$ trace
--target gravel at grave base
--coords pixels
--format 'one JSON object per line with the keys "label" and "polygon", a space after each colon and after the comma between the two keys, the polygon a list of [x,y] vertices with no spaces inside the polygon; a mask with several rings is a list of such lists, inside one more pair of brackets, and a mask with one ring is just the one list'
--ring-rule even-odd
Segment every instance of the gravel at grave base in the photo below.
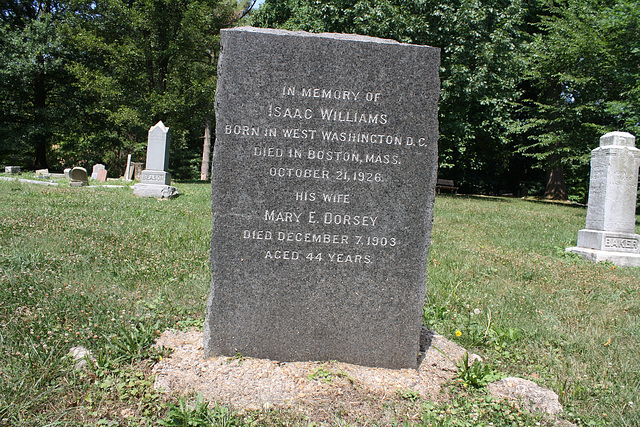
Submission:
{"label": "gravel at grave base", "polygon": [[[421,407],[418,403],[411,409],[411,400],[402,400],[398,394],[405,392],[416,393],[422,398],[436,402],[443,399],[441,392],[442,385],[454,377],[457,371],[455,364],[462,358],[466,350],[441,336],[424,330],[420,345],[424,356],[418,370],[406,369],[397,370],[359,366],[335,361],[325,362],[280,362],[262,359],[218,357],[204,359],[203,332],[193,330],[188,332],[166,331],[160,336],[155,345],[172,349],[174,353],[162,359],[153,369],[156,389],[181,395],[202,393],[204,400],[230,405],[237,410],[256,410],[276,407],[296,411],[307,417],[309,421],[324,423],[334,421],[336,413],[340,413],[343,420],[374,420],[376,424],[397,419],[399,410],[395,405],[401,406],[405,419],[419,419]],[[472,355],[471,360],[480,356]]]}

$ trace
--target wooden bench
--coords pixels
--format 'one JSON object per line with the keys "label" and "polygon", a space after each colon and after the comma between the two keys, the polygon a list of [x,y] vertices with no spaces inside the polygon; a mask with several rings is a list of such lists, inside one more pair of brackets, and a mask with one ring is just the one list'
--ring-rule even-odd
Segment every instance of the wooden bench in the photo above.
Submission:
{"label": "wooden bench", "polygon": [[455,194],[457,194],[458,187],[454,185],[454,181],[453,180],[443,179],[437,179],[436,186],[436,191],[438,195],[442,189],[451,191]]}

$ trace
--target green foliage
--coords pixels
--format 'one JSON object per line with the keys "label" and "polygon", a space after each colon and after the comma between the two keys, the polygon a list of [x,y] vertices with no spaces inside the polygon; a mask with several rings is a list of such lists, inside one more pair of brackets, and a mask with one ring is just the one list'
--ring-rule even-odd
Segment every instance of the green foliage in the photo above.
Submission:
{"label": "green foliage", "polygon": [[636,36],[640,23],[640,12],[636,1],[610,2],[596,2],[588,0],[567,0],[545,3],[538,31],[528,46],[528,64],[525,83],[527,88],[516,129],[524,138],[518,151],[535,159],[538,166],[546,168],[562,166],[571,184],[575,200],[585,203],[587,194],[590,151],[598,146],[600,136],[611,131],[626,131],[637,135],[640,130],[640,106],[637,95],[640,72],[637,65],[640,60],[640,39]]}
{"label": "green foliage", "polygon": [[[0,423],[19,426],[66,425],[156,425],[169,414],[165,398],[152,388],[151,365],[162,356],[147,346],[153,335],[167,327],[201,325],[209,289],[210,185],[180,183],[181,197],[167,202],[135,198],[129,189],[47,187],[0,181],[0,354]],[[639,269],[592,263],[564,254],[564,248],[574,244],[577,230],[584,226],[585,209],[573,207],[485,197],[437,197],[429,258],[425,323],[481,356],[495,370],[534,381],[558,393],[567,419],[579,425],[638,425],[640,326]],[[462,387],[462,381],[456,379],[445,402],[425,407],[423,425],[534,425],[541,421],[504,402],[488,399],[483,388]],[[283,410],[246,412],[241,421],[247,425],[306,425],[304,420]],[[85,371],[76,371],[67,353],[76,344],[90,349],[97,360]],[[328,365],[335,382],[349,380]],[[120,359],[124,351],[136,352],[136,358]],[[418,405],[409,398],[396,401],[400,405]],[[119,350],[115,341],[130,342]]]}
{"label": "green foliage", "polygon": [[476,359],[469,365],[469,355],[466,351],[462,358],[457,364],[458,372],[458,377],[463,381],[463,385],[478,388],[484,387],[490,383],[499,380],[503,376],[496,372],[488,365]]}
{"label": "green foliage", "polygon": [[113,353],[111,357],[114,361],[124,363],[129,363],[137,360],[148,359],[159,356],[163,351],[154,351],[151,346],[159,335],[160,322],[156,322],[153,326],[147,326],[142,322],[138,322],[131,325],[120,325],[118,332],[110,341],[108,347]]}
{"label": "green foliage", "polygon": [[349,381],[353,383],[355,381],[350,376],[343,371],[339,371],[335,372],[328,368],[327,364],[323,364],[312,371],[307,377],[310,380],[320,381],[328,383],[332,383],[334,379],[339,378],[345,378]]}
{"label": "green foliage", "polygon": [[192,178],[198,175],[205,121],[212,115],[216,78],[216,56],[219,49],[219,29],[232,24],[235,3],[221,0],[159,1],[142,0],[130,1],[114,0],[110,1],[42,2],[6,2],[0,16],[0,35],[5,43],[0,44],[0,128],[5,137],[0,144],[0,162],[58,169],[69,166],[89,166],[103,162],[113,176],[121,176],[129,153],[135,162],[144,160],[148,128],[161,119],[172,131],[172,173],[177,178]]}
{"label": "green foliage", "polygon": [[312,380],[316,380],[323,381],[329,383],[331,383],[334,375],[330,370],[326,369],[324,365],[315,369],[312,373],[307,376],[308,379]]}
{"label": "green foliage", "polygon": [[482,390],[459,388],[453,388],[454,396],[451,402],[441,404],[425,403],[423,412],[422,421],[418,426],[443,427],[488,427],[541,426],[554,425],[551,421],[544,420],[541,416],[533,415],[505,400],[497,400],[488,395]]}
{"label": "green foliage", "polygon": [[529,6],[519,0],[460,0],[452,2],[379,0],[375,1],[353,0],[334,0],[318,2],[313,0],[293,0],[283,1],[267,0],[252,17],[252,25],[297,30],[355,33],[397,40],[403,42],[441,47],[441,70],[440,131],[439,150],[441,175],[454,179],[469,191],[497,191],[501,188],[514,192],[518,191],[518,181],[525,180],[522,156],[512,154],[514,149],[508,130],[512,124],[514,106],[520,95],[520,77],[526,65],[520,52],[526,39],[522,29]]}
{"label": "green foliage", "polygon": [[409,389],[404,390],[400,389],[398,389],[396,393],[399,398],[407,400],[414,402],[418,400],[419,398],[419,394],[415,390]]}
{"label": "green foliage", "polygon": [[193,405],[189,405],[185,398],[180,397],[177,404],[170,404],[168,414],[164,419],[160,420],[159,425],[170,427],[228,427],[241,426],[242,424],[236,417],[232,415],[228,408],[222,406],[216,405],[211,409],[208,403],[204,401],[201,394],[197,396]]}
{"label": "green foliage", "polygon": [[70,99],[71,89],[67,83],[70,75],[64,66],[68,53],[60,30],[72,12],[65,2],[23,2],[11,1],[4,3],[0,15],[0,122],[0,133],[4,136],[0,142],[0,162],[10,162],[27,166],[48,167],[47,150],[61,128],[69,124],[69,117],[74,107]]}

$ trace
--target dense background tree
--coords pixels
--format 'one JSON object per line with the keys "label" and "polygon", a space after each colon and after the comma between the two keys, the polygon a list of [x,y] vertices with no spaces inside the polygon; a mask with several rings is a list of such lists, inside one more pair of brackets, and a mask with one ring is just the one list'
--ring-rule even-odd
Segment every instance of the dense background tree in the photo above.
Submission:
{"label": "dense background tree", "polygon": [[[45,3],[4,2],[2,34],[4,55],[1,69],[4,77],[0,92],[3,114],[1,126],[8,138],[4,138],[2,161],[19,160],[15,155],[32,151],[35,162],[26,162],[26,166],[59,168],[74,165],[89,166],[98,162],[105,163],[114,175],[122,174],[127,153],[144,162],[147,129],[161,119],[172,131],[171,169],[175,177],[198,177],[202,151],[202,138],[207,120],[212,118],[218,44],[220,28],[231,25],[236,17],[238,2],[213,0],[106,0]],[[44,85],[46,92],[38,91]]]}
{"label": "dense background tree", "polygon": [[74,45],[91,57],[74,62],[73,67],[79,89],[85,98],[94,101],[84,104],[88,107],[79,131],[81,137],[69,142],[64,154],[90,158],[97,148],[104,161],[123,165],[127,153],[133,153],[143,161],[146,145],[146,132],[150,126],[161,120],[172,129],[171,169],[176,177],[190,178],[198,176],[202,150],[202,142],[206,121],[212,117],[216,75],[216,58],[220,28],[232,24],[235,10],[232,3],[214,0],[182,1],[159,0],[119,1],[115,0],[96,3],[86,11],[89,19],[79,19],[71,34]]}
{"label": "dense background tree", "polygon": [[[640,8],[637,0],[375,0],[268,0],[248,17],[251,25],[296,30],[356,33],[442,48],[440,119],[440,177],[454,179],[466,192],[519,193],[526,189],[553,197],[587,201],[589,151],[597,146],[599,135],[616,129],[640,135]],[[219,29],[236,24],[254,0],[111,0],[31,1],[5,0],[0,2],[0,163],[59,169],[67,166],[106,163],[113,175],[122,174],[127,153],[133,154],[135,160],[144,161],[147,129],[161,119],[172,130],[171,172],[178,178],[198,178],[206,125],[213,122]]]}
{"label": "dense background tree", "polygon": [[253,25],[312,31],[337,31],[391,38],[404,42],[433,45],[442,48],[440,120],[440,175],[457,179],[467,191],[494,192],[507,191],[515,193],[528,188],[554,198],[566,198],[565,173],[573,200],[585,202],[588,183],[589,152],[598,145],[598,137],[607,131],[620,130],[638,134],[639,113],[638,96],[640,40],[638,21],[640,6],[636,0],[564,0],[559,2],[542,0],[460,0],[445,2],[430,0],[291,0],[283,1],[268,0],[253,16]]}
{"label": "dense background tree", "polygon": [[72,90],[67,83],[69,78],[68,70],[64,66],[67,55],[60,32],[60,28],[68,17],[70,6],[64,2],[47,1],[39,2],[4,1],[0,10],[0,133],[0,148],[3,153],[3,160],[13,163],[27,165],[37,168],[45,168],[49,166],[47,152],[52,140],[64,129],[64,123],[69,116],[69,91]]}
{"label": "dense background tree", "polygon": [[525,84],[528,88],[518,122],[519,130],[526,139],[521,143],[520,151],[536,160],[538,166],[548,171],[546,195],[551,198],[566,199],[565,174],[574,200],[587,202],[590,151],[598,146],[600,136],[611,131],[625,131],[640,136],[640,100],[638,96],[640,77],[640,4],[636,1],[565,0],[546,4],[538,32],[528,47],[528,64]]}
{"label": "dense background tree", "polygon": [[526,25],[526,14],[532,8],[519,0],[459,0],[444,2],[429,0],[291,0],[283,1],[267,0],[252,17],[252,25],[319,32],[323,31],[354,33],[394,39],[403,42],[441,47],[441,71],[442,89],[440,106],[440,175],[445,178],[453,178],[468,191],[496,192],[501,191],[516,192],[520,181],[525,180],[526,160],[516,152],[509,134],[514,108],[520,94],[519,82],[526,63],[520,53],[526,38],[522,28]]}

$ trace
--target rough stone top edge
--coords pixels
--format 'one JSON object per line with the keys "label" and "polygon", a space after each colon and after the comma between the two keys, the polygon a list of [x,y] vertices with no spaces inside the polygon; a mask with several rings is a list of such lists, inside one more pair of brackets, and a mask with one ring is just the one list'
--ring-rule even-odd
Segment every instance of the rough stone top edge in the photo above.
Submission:
{"label": "rough stone top edge", "polygon": [[239,27],[227,29],[222,29],[221,32],[250,32],[277,35],[301,37],[322,38],[375,43],[384,44],[392,44],[402,46],[412,46],[425,47],[433,49],[438,49],[440,48],[424,45],[403,43],[390,39],[386,39],[362,35],[356,34],[334,33],[312,33],[304,31],[293,31],[280,29],[262,28],[247,26]]}
{"label": "rough stone top edge", "polygon": [[149,131],[151,132],[152,131],[157,128],[161,129],[162,131],[162,132],[166,133],[167,132],[169,128],[165,126],[163,122],[161,121],[158,122],[158,123],[150,127]]}
{"label": "rough stone top edge", "polygon": [[610,132],[600,137],[600,147],[609,146],[620,146],[635,147],[635,136],[630,133],[626,132],[621,132],[617,131],[615,132]]}

